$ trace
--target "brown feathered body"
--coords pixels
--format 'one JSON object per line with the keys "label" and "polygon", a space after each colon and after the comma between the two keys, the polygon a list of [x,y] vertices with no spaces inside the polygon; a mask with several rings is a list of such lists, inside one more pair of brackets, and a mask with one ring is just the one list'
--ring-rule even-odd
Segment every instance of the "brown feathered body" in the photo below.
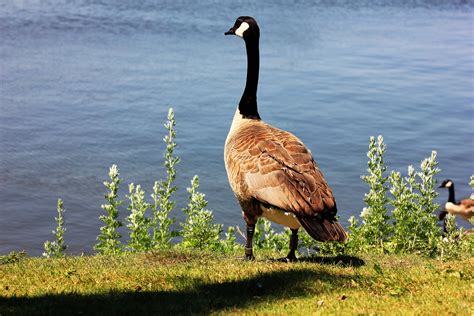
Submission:
{"label": "brown feathered body", "polygon": [[292,134],[274,127],[260,120],[244,118],[237,108],[225,145],[225,164],[231,188],[241,205],[244,213],[244,217],[248,224],[254,224],[258,217],[263,216],[277,223],[296,229],[302,225],[312,237],[321,241],[343,241],[347,238],[344,230],[335,218],[337,210],[333,194],[311,154],[302,141]]}
{"label": "brown feathered body", "polygon": [[445,211],[450,214],[458,216],[468,221],[473,217],[474,213],[474,200],[469,198],[470,199],[464,199],[462,200],[457,204],[451,202],[447,202],[445,205]]}

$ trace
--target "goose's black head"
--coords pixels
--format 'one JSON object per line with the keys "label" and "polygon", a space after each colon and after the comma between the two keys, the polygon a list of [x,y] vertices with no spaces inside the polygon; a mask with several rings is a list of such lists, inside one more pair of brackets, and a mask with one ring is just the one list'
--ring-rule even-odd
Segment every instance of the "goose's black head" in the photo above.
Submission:
{"label": "goose's black head", "polygon": [[439,187],[440,188],[449,188],[453,186],[453,181],[449,179],[445,179],[447,180],[443,180]]}
{"label": "goose's black head", "polygon": [[228,31],[223,34],[228,35],[235,35],[240,37],[247,41],[249,39],[257,39],[258,41],[260,35],[260,31],[257,23],[253,17],[247,16],[240,16],[236,21],[233,27],[231,27]]}

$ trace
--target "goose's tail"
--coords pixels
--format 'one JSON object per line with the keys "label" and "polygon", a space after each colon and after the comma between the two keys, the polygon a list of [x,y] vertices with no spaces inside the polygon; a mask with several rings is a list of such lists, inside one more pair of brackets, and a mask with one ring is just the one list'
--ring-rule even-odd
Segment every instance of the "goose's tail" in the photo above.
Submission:
{"label": "goose's tail", "polygon": [[347,240],[347,235],[342,226],[334,219],[333,220],[324,218],[314,217],[298,217],[298,220],[311,237],[319,241],[334,241],[343,242]]}

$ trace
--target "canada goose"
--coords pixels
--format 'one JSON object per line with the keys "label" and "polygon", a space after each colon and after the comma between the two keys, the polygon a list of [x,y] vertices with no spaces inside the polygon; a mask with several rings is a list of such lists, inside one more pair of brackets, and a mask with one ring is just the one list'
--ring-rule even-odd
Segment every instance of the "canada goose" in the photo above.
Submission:
{"label": "canada goose", "polygon": [[255,226],[258,217],[262,216],[274,222],[289,227],[292,232],[290,239],[290,251],[286,258],[289,262],[296,259],[295,253],[298,242],[298,230],[301,226],[315,239],[321,241],[345,241],[347,237],[343,228],[336,220],[336,204],[331,190],[311,154],[302,141],[291,133],[275,128],[261,120],[257,107],[257,91],[259,71],[259,28],[255,20],[248,16],[240,16],[225,35],[236,35],[245,41],[247,56],[247,75],[245,88],[232,122],[225,144],[224,155],[225,165],[230,185],[241,206],[246,224],[246,234],[245,257],[253,260],[252,243]]}
{"label": "canada goose", "polygon": [[470,198],[464,199],[458,202],[455,201],[455,195],[454,182],[449,179],[445,179],[438,188],[448,188],[449,194],[447,202],[445,204],[445,208],[439,215],[439,220],[444,220],[447,214],[457,215],[464,219],[468,221],[474,214],[474,200]]}

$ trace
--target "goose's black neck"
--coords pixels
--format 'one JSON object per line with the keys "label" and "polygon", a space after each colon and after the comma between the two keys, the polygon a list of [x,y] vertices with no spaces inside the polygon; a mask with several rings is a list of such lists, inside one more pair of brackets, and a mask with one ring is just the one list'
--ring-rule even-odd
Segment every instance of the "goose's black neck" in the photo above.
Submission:
{"label": "goose's black neck", "polygon": [[455,196],[454,183],[451,183],[451,185],[448,189],[449,191],[448,202],[455,203]]}
{"label": "goose's black neck", "polygon": [[257,108],[257,92],[259,72],[259,40],[257,36],[252,38],[248,38],[245,40],[247,55],[247,74],[246,85],[243,94],[239,103],[239,108],[240,114],[245,118],[261,120]]}

